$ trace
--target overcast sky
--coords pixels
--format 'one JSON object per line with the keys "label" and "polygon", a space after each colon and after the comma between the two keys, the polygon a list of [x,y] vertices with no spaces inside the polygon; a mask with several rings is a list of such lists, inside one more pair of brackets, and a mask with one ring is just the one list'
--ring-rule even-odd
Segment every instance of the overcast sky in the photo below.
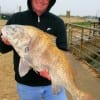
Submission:
{"label": "overcast sky", "polygon": [[[93,16],[99,16],[100,18],[100,0],[55,0],[57,1],[56,4],[52,7],[51,12],[52,12],[58,15],[64,15],[67,13],[65,12],[69,10],[71,11],[71,15],[84,16],[90,15]],[[22,7],[22,10],[26,10],[27,8],[27,0],[0,0],[1,11],[4,12],[9,12],[7,13],[12,12],[10,13],[15,12],[19,11],[18,10],[19,5],[23,6]]]}

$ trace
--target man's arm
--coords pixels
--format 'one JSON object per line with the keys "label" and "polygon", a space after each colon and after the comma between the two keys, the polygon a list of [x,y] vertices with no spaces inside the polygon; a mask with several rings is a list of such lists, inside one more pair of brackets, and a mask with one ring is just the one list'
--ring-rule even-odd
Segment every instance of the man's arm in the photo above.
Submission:
{"label": "man's arm", "polygon": [[0,37],[0,52],[2,53],[6,53],[12,50],[12,45],[11,47],[9,43],[4,37],[3,38],[1,34]]}

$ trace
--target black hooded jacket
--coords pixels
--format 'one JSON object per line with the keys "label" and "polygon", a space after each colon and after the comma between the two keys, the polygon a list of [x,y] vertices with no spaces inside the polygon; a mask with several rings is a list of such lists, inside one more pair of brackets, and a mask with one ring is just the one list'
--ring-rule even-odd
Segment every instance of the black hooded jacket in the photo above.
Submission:
{"label": "black hooded jacket", "polygon": [[[64,23],[60,18],[53,14],[49,12],[50,8],[55,4],[56,0],[51,0],[47,10],[40,16],[36,16],[38,15],[32,10],[31,1],[33,0],[27,0],[28,10],[23,12],[20,12],[16,13],[8,20],[7,25],[9,24],[13,24],[28,25],[35,26],[44,31],[54,35],[57,37],[56,42],[57,45],[59,49],[66,50],[67,50],[67,46],[66,31]],[[19,60],[20,58],[13,48],[10,46],[5,45],[1,40],[0,38],[0,52],[5,53],[11,51],[12,49],[14,53],[13,57],[14,59],[13,64],[14,62],[15,79],[18,82],[22,84],[28,85],[31,86],[39,86],[50,85],[51,83],[51,81],[47,80],[48,79],[42,77],[37,73],[32,70],[29,71],[24,77],[20,77],[18,72]]]}

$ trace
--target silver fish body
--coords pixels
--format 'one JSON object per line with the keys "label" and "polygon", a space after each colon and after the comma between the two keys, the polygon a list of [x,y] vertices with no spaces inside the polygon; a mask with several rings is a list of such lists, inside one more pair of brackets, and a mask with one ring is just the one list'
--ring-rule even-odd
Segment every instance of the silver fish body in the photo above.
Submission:
{"label": "silver fish body", "polygon": [[[75,83],[75,78],[74,71],[71,64],[70,63],[68,58],[66,54],[65,56],[65,53],[56,47],[52,40],[51,36],[50,36],[46,33],[41,30],[38,29],[34,27],[29,26],[17,25],[7,25],[2,28],[2,34],[6,37],[17,52],[21,58],[19,68],[19,72],[20,76],[24,76],[29,70],[30,69],[29,65],[30,66],[36,71],[40,71],[46,69],[47,69],[51,78],[52,86],[54,94],[55,93],[59,92],[61,87],[64,86],[67,91],[72,95],[73,99],[74,100],[92,100],[90,95],[89,95],[86,93],[85,93],[79,89],[78,88]],[[21,66],[25,63],[26,66]]]}

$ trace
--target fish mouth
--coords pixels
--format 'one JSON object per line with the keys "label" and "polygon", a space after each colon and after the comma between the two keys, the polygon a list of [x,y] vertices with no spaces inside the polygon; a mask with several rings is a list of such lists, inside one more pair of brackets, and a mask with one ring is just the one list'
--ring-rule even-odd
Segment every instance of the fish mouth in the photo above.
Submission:
{"label": "fish mouth", "polygon": [[3,27],[1,30],[2,35],[5,37],[6,37],[7,33],[7,31],[6,33]]}

